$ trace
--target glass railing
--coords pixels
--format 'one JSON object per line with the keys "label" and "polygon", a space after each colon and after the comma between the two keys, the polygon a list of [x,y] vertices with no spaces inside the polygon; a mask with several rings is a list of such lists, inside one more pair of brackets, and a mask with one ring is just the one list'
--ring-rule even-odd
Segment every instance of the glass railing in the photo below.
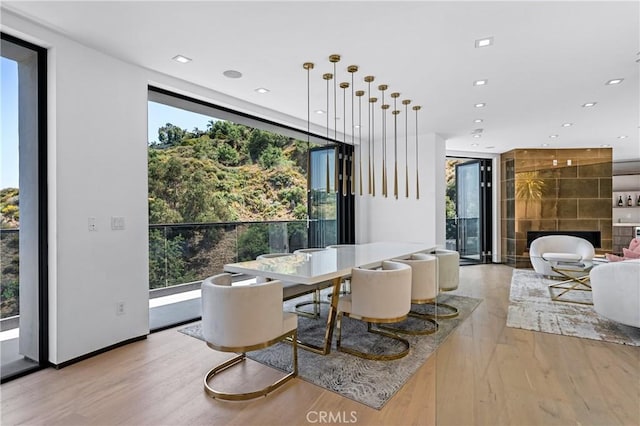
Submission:
{"label": "glass railing", "polygon": [[0,318],[7,318],[19,315],[19,228],[12,229],[0,229],[0,263],[1,267],[0,272]]}
{"label": "glass railing", "polygon": [[198,281],[223,271],[223,264],[254,259],[260,254],[278,252],[291,252],[297,249],[307,247],[307,221],[261,221],[259,222],[230,222],[174,224],[155,224],[149,226],[149,286],[150,290]]}
{"label": "glass railing", "polygon": [[[278,252],[292,252],[300,248],[308,247],[308,236],[307,222],[303,220],[295,221],[226,222],[206,223],[158,224],[149,225],[149,289],[152,290],[200,281],[208,276],[223,272],[223,264],[254,259],[260,254]],[[19,315],[19,229],[1,229],[0,234],[0,246],[2,261],[2,272],[0,285],[1,319]],[[326,227],[336,227],[328,223]]]}

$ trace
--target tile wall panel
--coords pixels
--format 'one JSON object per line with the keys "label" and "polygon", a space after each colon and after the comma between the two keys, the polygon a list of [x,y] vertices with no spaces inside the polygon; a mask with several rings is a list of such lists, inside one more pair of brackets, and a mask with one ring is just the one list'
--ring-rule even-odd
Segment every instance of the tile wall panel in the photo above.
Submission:
{"label": "tile wall panel", "polygon": [[612,172],[612,152],[610,148],[602,149],[517,149],[502,154],[501,163],[503,171],[501,181],[502,245],[502,261],[515,267],[529,267],[526,239],[527,231],[601,231],[602,248],[595,250],[601,253],[612,250],[612,212],[611,208]]}

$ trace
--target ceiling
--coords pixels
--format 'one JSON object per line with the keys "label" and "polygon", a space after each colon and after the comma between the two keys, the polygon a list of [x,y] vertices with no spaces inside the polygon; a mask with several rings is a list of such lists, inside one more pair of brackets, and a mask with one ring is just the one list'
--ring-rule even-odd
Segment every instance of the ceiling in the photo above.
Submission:
{"label": "ceiling", "polygon": [[[354,74],[355,89],[367,89],[363,76],[375,75],[371,96],[381,97],[377,84],[388,84],[385,101],[393,106],[389,94],[396,91],[422,108],[419,115],[420,134],[436,132],[446,138],[448,150],[497,154],[515,148],[594,147],[613,145],[614,161],[640,160],[639,121],[640,2],[519,2],[437,2],[419,1],[403,2],[219,1],[177,2],[3,2],[2,7],[50,27],[86,45],[135,64],[208,88],[255,106],[255,112],[276,111],[280,121],[306,130],[307,116],[307,74],[301,64],[314,61],[316,67],[309,73],[312,129],[326,131],[326,117],[312,112],[326,107],[327,97],[323,73],[334,72],[328,55],[339,54],[343,57],[336,65],[338,82],[352,80],[345,67],[358,64],[360,70]],[[474,41],[492,36],[493,45],[476,49]],[[243,78],[233,79],[223,76],[224,70],[240,70]],[[183,65],[171,59],[180,53],[193,61]],[[342,89],[338,88],[338,115],[342,115]],[[619,85],[606,85],[607,80],[624,79]],[[473,86],[474,80],[487,79],[487,85]],[[337,121],[339,131],[351,120],[348,111],[347,122]],[[266,95],[254,92],[259,86],[270,90]],[[473,138],[474,129],[482,129],[481,137]],[[581,107],[588,102],[598,102],[593,108]],[[478,103],[487,103],[482,109],[473,106]],[[403,120],[398,130],[402,138]]]}

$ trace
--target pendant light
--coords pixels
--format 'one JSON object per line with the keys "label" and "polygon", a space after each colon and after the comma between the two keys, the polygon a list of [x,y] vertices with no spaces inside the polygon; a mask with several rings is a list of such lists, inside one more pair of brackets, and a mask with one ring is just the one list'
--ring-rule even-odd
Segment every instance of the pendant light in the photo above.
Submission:
{"label": "pendant light", "polygon": [[[329,93],[330,86],[329,81],[333,78],[333,74],[329,73],[323,74],[323,78],[326,82],[326,113],[327,117],[326,124],[326,138],[329,139],[329,119],[330,115],[329,102],[329,97],[330,97]],[[328,194],[331,190],[330,167],[329,157],[330,156],[326,155],[326,191]]]}
{"label": "pendant light", "polygon": [[408,157],[408,106],[412,101],[408,99],[406,99],[401,102],[405,107],[405,189],[406,187],[405,197],[408,198],[409,196],[409,180]]}
{"label": "pendant light", "polygon": [[375,97],[369,97],[370,107],[370,115],[371,119],[370,124],[371,146],[371,159],[369,164],[370,176],[370,188],[371,194],[374,198],[376,194],[375,189],[375,175],[376,177],[375,168],[375,103],[379,100]]}
{"label": "pendant light", "polygon": [[397,91],[390,94],[394,101],[394,109],[392,112],[394,119],[394,195],[395,199],[398,199],[398,164],[397,141],[397,117],[400,112],[397,108],[397,98],[401,95]]}
{"label": "pendant light", "polygon": [[[337,122],[338,118],[337,113],[337,74],[336,65],[341,59],[340,55],[336,54],[329,55],[329,60],[333,65],[333,74],[334,78],[333,91],[334,117],[334,141],[337,141]],[[339,180],[340,160],[339,155],[335,155],[334,178],[334,192],[337,193],[339,192]]]}
{"label": "pendant light", "polygon": [[382,113],[382,194],[384,197],[388,197],[387,179],[387,175],[386,171],[387,167],[386,160],[386,150],[387,152],[386,143],[387,136],[386,133],[386,112],[390,106],[384,103],[384,92],[388,89],[388,85],[383,84],[378,86],[378,88],[382,93],[382,103],[381,107]]}
{"label": "pendant light", "polygon": [[341,82],[339,86],[343,89],[343,136],[344,140],[341,148],[342,154],[342,195],[346,196],[348,191],[347,184],[347,176],[346,135],[346,89],[350,87],[348,82]]}
{"label": "pendant light", "polygon": [[[303,67],[307,72],[307,174],[311,173],[310,172],[310,72],[314,67],[314,63],[308,62],[303,63]],[[307,177],[307,192],[311,192],[311,179]]]}
{"label": "pendant light", "polygon": [[368,113],[368,127],[367,138],[368,170],[368,194],[375,196],[375,192],[373,183],[372,166],[373,162],[372,157],[374,156],[373,149],[372,113],[373,105],[377,99],[371,97],[371,84],[376,77],[370,75],[364,77],[364,81],[368,84],[367,94],[369,98]]}
{"label": "pendant light", "polygon": [[362,167],[362,148],[363,150],[362,141],[362,109],[361,111],[362,103],[362,96],[366,93],[362,90],[357,90],[354,95],[358,97],[358,152],[359,174],[359,180],[358,178],[360,196],[364,195],[363,194],[363,190]]}
{"label": "pendant light", "polygon": [[354,91],[355,87],[354,80],[354,75],[358,70],[358,65],[351,65],[347,67],[347,71],[351,74],[351,143],[352,147],[351,160],[351,170],[350,177],[351,191],[351,195],[355,195],[356,190],[355,181],[355,132],[354,109]]}
{"label": "pendant light", "polygon": [[417,105],[412,108],[416,113],[415,125],[416,127],[415,133],[416,147],[416,156],[415,154],[416,162],[416,199],[419,199],[419,164],[418,159],[419,155],[418,146],[418,112],[421,108],[422,107]]}

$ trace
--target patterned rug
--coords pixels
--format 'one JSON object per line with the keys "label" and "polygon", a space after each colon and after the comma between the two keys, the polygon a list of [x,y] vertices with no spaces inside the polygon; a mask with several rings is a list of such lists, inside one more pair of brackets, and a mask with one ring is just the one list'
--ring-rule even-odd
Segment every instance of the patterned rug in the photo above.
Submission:
{"label": "patterned rug", "polygon": [[[545,278],[532,270],[514,269],[512,277],[510,293],[510,304],[508,310],[507,326],[510,327],[610,342],[634,346],[640,346],[640,328],[631,327],[607,319],[597,314],[592,305],[584,305],[573,303],[560,302],[551,300],[548,286],[559,281]],[[563,299],[591,301],[591,292],[581,291],[572,291],[563,296]],[[558,294],[558,290],[554,288],[554,294]]]}
{"label": "patterned rug", "polygon": [[[373,361],[363,359],[335,350],[335,331],[331,354],[324,356],[302,349],[298,349],[299,378],[376,409],[381,409],[449,335],[458,326],[471,314],[482,300],[448,294],[438,295],[438,302],[453,305],[459,309],[459,317],[439,320],[439,329],[435,334],[419,336],[401,335],[411,343],[410,353],[401,359],[390,361]],[[393,352],[399,349],[393,339],[366,332],[366,326],[363,322],[344,317],[343,321],[342,344],[379,353]],[[247,353],[248,357],[269,366],[285,371],[291,369],[291,344],[279,343],[266,349]],[[328,305],[323,304],[321,308],[322,319],[315,319],[298,316],[298,335],[301,340],[318,345],[323,341],[328,309]],[[409,329],[424,328],[430,324],[418,319],[410,318],[397,326]],[[199,322],[178,331],[202,340],[201,323]],[[285,310],[293,311],[294,305],[304,299],[299,298],[285,302]],[[428,312],[425,306],[413,305],[412,309],[424,312]]]}

